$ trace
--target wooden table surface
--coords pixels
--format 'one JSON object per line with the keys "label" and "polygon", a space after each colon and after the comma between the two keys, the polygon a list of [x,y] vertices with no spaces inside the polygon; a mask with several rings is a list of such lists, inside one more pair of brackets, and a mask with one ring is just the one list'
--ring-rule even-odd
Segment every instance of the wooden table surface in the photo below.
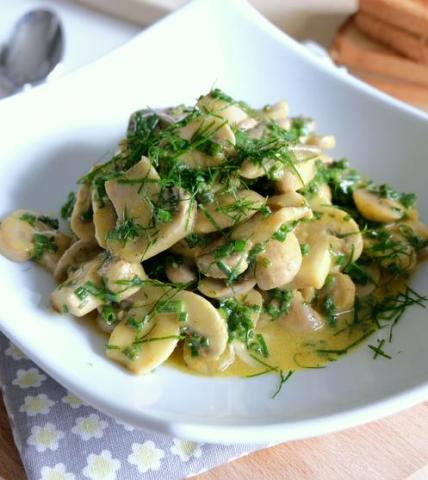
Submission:
{"label": "wooden table surface", "polygon": [[[253,453],[194,477],[192,480],[240,480],[244,479],[269,480],[428,480],[428,402],[385,419],[342,432],[312,439],[283,444]],[[7,417],[1,400],[0,403],[0,480],[25,480],[26,477],[12,438]]]}

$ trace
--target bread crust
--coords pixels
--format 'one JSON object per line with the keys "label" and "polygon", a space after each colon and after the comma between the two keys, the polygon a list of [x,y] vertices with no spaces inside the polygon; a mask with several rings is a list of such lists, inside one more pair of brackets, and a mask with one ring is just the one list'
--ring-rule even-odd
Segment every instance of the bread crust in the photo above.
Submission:
{"label": "bread crust", "polygon": [[330,48],[330,53],[335,62],[353,69],[360,71],[383,75],[395,79],[413,83],[428,87],[428,66],[414,62],[399,54],[395,50],[369,38],[356,28],[354,17],[352,17],[343,24],[337,33]]}
{"label": "bread crust", "polygon": [[363,12],[358,12],[355,16],[355,24],[359,30],[372,38],[393,48],[404,55],[418,62],[428,64],[428,46],[426,37],[417,36],[403,29],[391,25],[379,20],[375,17]]}
{"label": "bread crust", "polygon": [[360,0],[360,10],[388,24],[395,26],[419,36],[425,37],[428,33],[428,0]]}

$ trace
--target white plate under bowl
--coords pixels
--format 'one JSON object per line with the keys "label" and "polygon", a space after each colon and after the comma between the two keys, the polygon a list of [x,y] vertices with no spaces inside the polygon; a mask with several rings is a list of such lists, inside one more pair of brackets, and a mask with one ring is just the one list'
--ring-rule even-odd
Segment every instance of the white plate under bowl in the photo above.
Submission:
{"label": "white plate under bowl", "polygon": [[[428,177],[428,117],[319,62],[302,47],[272,26],[243,1],[217,0],[199,0],[150,28],[130,43],[99,61],[59,81],[0,103],[0,217],[13,209],[27,208],[55,214],[69,191],[75,189],[75,179],[114,150],[117,141],[123,135],[129,112],[145,106],[158,107],[193,101],[216,84],[233,96],[259,106],[283,98],[288,99],[293,114],[303,113],[317,119],[321,131],[335,134],[338,140],[337,155],[349,157],[359,169],[402,190],[418,192],[422,214],[428,209],[426,182]],[[295,439],[341,429],[388,414],[428,398],[428,318],[423,308],[411,309],[397,327],[394,342],[387,347],[393,358],[374,361],[364,346],[324,370],[307,370],[294,375],[274,401],[270,397],[278,379],[268,376],[251,379],[196,377],[165,367],[143,377],[133,376],[104,357],[102,339],[75,319],[50,313],[47,297],[54,285],[50,276],[35,266],[16,264],[0,257],[0,328],[49,374],[83,399],[107,413],[135,426],[208,442],[263,442]],[[426,294],[428,271],[424,265],[414,279],[415,288]]]}

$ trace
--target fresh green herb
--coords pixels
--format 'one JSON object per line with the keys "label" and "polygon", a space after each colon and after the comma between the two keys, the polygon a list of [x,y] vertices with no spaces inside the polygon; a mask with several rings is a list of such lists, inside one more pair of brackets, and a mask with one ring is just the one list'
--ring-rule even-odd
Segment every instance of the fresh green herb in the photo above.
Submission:
{"label": "fresh green herb", "polygon": [[260,355],[266,359],[269,355],[269,350],[265,340],[262,334],[258,333],[254,335],[254,340],[250,341],[248,346],[247,348],[255,353]]}
{"label": "fresh green herb", "polygon": [[154,213],[155,218],[158,223],[169,223],[172,221],[173,217],[171,212],[162,208],[157,208]]}
{"label": "fresh green herb", "polygon": [[61,216],[64,220],[68,220],[71,218],[72,212],[73,211],[76,200],[76,195],[74,192],[70,192],[68,195],[67,199],[63,206],[61,208],[60,212]]}
{"label": "fresh green herb", "polygon": [[79,216],[81,222],[86,223],[92,221],[93,215],[93,213],[92,204],[88,209],[80,214],[80,218]]}
{"label": "fresh green herb", "polygon": [[286,373],[283,370],[276,366],[273,366],[260,359],[254,355],[250,354],[251,358],[252,358],[266,368],[266,369],[260,372],[255,374],[247,375],[247,378],[252,378],[269,373],[274,371],[278,373],[279,377],[279,384],[272,396],[272,399],[276,397],[280,392],[282,388],[285,383],[291,376],[295,371],[291,370]]}
{"label": "fresh green herb", "polygon": [[39,233],[33,234],[33,247],[32,260],[36,261],[40,261],[45,253],[53,253],[57,251],[58,247],[56,243],[54,237]]}
{"label": "fresh green herb", "polygon": [[327,294],[324,298],[321,303],[321,307],[322,313],[326,316],[328,323],[331,327],[335,327],[337,322],[337,312],[336,305],[334,299],[332,295]]}
{"label": "fresh green herb", "polygon": [[237,130],[235,133],[236,143],[235,148],[238,162],[241,163],[245,160],[249,161],[261,167],[268,179],[275,180],[284,169],[290,170],[300,178],[300,175],[294,164],[294,154],[289,150],[289,146],[297,141],[296,137],[273,122],[267,126],[263,137],[259,139],[250,137],[247,133],[242,130]]}
{"label": "fresh green herb", "polygon": [[279,383],[277,388],[275,392],[273,393],[272,398],[275,398],[280,392],[283,386],[291,376],[291,375],[295,372],[291,370],[286,373],[281,370],[279,373]]}
{"label": "fresh green herb", "polygon": [[282,224],[280,228],[272,235],[272,238],[281,242],[283,242],[286,240],[288,233],[290,233],[295,227],[297,223],[298,222],[290,222],[288,223]]}
{"label": "fresh green herb", "polygon": [[103,286],[101,285],[97,285],[91,281],[87,281],[82,285],[78,287],[74,290],[74,294],[79,298],[79,300],[83,301],[90,295],[94,296],[101,300],[103,304],[116,303],[118,302],[118,296]]}
{"label": "fresh green herb", "polygon": [[115,284],[120,286],[124,286],[126,290],[130,288],[137,287],[142,287],[150,283],[150,281],[143,280],[139,277],[136,275],[130,279],[123,279],[117,280],[116,279]]}
{"label": "fresh green herb", "polygon": [[322,356],[331,355],[331,354],[341,356],[346,354],[347,353],[354,347],[363,341],[372,334],[375,330],[375,328],[371,328],[361,336],[357,339],[345,347],[340,349],[333,349],[319,348],[315,350],[316,353]]}
{"label": "fresh green herb", "polygon": [[384,352],[383,348],[384,342],[385,344],[385,339],[379,340],[381,339],[377,339],[377,343],[378,343],[376,346],[370,345],[367,346],[374,352],[373,359],[375,359],[379,356],[389,359],[393,358],[392,357]]}
{"label": "fresh green herb", "polygon": [[107,324],[105,325],[111,326],[117,323],[118,319],[117,318],[117,309],[112,305],[103,305],[100,311],[101,316],[102,320]]}
{"label": "fresh green herb", "polygon": [[364,251],[365,255],[387,270],[392,275],[397,276],[406,272],[408,267],[412,266],[412,258],[414,254],[414,250],[410,242],[416,240],[412,239],[401,238],[383,227],[375,228],[367,229],[364,234],[368,241]]}
{"label": "fresh green herb", "polygon": [[[227,298],[219,302],[219,309],[222,315],[226,320],[228,328],[229,342],[236,340],[242,341],[248,349],[253,341],[258,342],[255,338],[254,325],[253,318],[255,314],[260,312],[261,309],[259,305],[252,305],[248,304],[244,301],[239,301],[233,298]],[[253,347],[257,349],[256,343]]]}
{"label": "fresh green herb", "polygon": [[267,292],[268,294],[268,299],[266,303],[264,308],[266,313],[270,316],[273,321],[289,313],[291,306],[293,295],[291,290],[272,289]]}
{"label": "fresh green herb", "polygon": [[187,336],[187,346],[189,347],[191,354],[192,357],[196,357],[199,356],[200,349],[203,348],[207,348],[209,345],[209,340],[208,338],[195,333],[191,333],[191,334]]}
{"label": "fresh green herb", "polygon": [[416,194],[412,193],[399,193],[386,184],[382,184],[378,186],[374,185],[373,184],[369,190],[379,194],[380,197],[397,201],[403,205],[407,209],[413,207],[417,200]]}
{"label": "fresh green herb", "polygon": [[249,105],[242,101],[237,101],[218,88],[214,88],[216,89],[211,90],[210,94],[209,94],[211,98],[223,101],[229,104],[229,105],[234,104],[236,104],[244,111],[251,116],[254,116],[256,113]]}
{"label": "fresh green herb", "polygon": [[107,233],[107,240],[117,241],[125,245],[128,241],[139,237],[143,228],[142,226],[136,223],[133,219],[126,216],[122,221],[117,221],[115,228]]}
{"label": "fresh green herb", "polygon": [[213,236],[211,235],[202,235],[194,233],[193,233],[185,237],[185,241],[188,247],[191,248],[200,247],[202,248],[208,246],[213,240]]}
{"label": "fresh green herb", "polygon": [[411,306],[417,305],[425,309],[425,304],[428,300],[428,297],[423,296],[414,291],[411,287],[406,287],[405,291],[395,295],[386,296],[381,299],[378,299],[372,296],[368,296],[361,308],[363,317],[359,320],[363,322],[370,319],[378,328],[389,327],[389,341],[392,342],[393,330],[402,317],[406,309]]}
{"label": "fresh green herb", "polygon": [[349,261],[343,270],[343,273],[348,274],[355,283],[362,285],[366,285],[370,283],[376,286],[376,282],[374,280],[370,275],[364,265],[357,261]]}
{"label": "fresh green herb", "polygon": [[248,259],[249,263],[253,263],[256,258],[259,254],[264,252],[266,248],[265,245],[266,242],[259,242],[261,243],[256,243],[251,249],[248,254]]}
{"label": "fresh green herb", "polygon": [[302,243],[300,244],[301,252],[303,257],[309,255],[310,251],[310,245],[306,243]]}
{"label": "fresh green herb", "polygon": [[59,223],[57,219],[47,216],[44,215],[36,216],[27,212],[20,216],[20,220],[24,221],[28,223],[32,226],[34,226],[36,222],[40,222],[50,227],[56,231],[59,227]]}
{"label": "fresh green herb", "polygon": [[122,349],[122,354],[127,357],[130,361],[134,361],[139,357],[140,353],[140,349],[139,345],[131,345]]}
{"label": "fresh green herb", "polygon": [[169,336],[155,337],[148,337],[146,336],[142,338],[135,340],[133,343],[134,346],[139,345],[141,345],[145,343],[149,343],[153,342],[162,341],[173,339],[177,339],[180,340],[184,338],[183,336],[179,335],[167,335]]}

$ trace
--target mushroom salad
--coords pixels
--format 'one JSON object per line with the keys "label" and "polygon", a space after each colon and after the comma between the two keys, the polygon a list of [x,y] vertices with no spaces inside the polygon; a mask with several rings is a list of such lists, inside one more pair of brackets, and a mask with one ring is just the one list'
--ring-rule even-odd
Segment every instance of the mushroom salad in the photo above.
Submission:
{"label": "mushroom salad", "polygon": [[114,156],[105,163],[96,165],[78,181],[78,193],[70,193],[60,215],[69,222],[71,234],[60,233],[58,220],[37,212],[19,209],[4,219],[0,226],[0,253],[17,262],[33,260],[51,272],[58,284],[50,297],[53,308],[59,312],[87,318],[107,334],[106,355],[139,375],[149,372],[168,360],[170,364],[206,375],[230,375],[255,376],[272,372],[280,375],[279,389],[296,368],[320,368],[344,354],[375,331],[381,336],[371,348],[374,357],[390,358],[387,349],[394,327],[409,305],[423,306],[424,298],[407,285],[428,242],[428,228],[419,220],[415,194],[398,193],[386,184],[377,184],[350,167],[345,159],[335,160],[325,152],[335,146],[335,137],[316,134],[313,120],[289,116],[285,101],[256,110],[216,89],[198,99],[196,106],[137,111],[131,116],[126,134]]}

